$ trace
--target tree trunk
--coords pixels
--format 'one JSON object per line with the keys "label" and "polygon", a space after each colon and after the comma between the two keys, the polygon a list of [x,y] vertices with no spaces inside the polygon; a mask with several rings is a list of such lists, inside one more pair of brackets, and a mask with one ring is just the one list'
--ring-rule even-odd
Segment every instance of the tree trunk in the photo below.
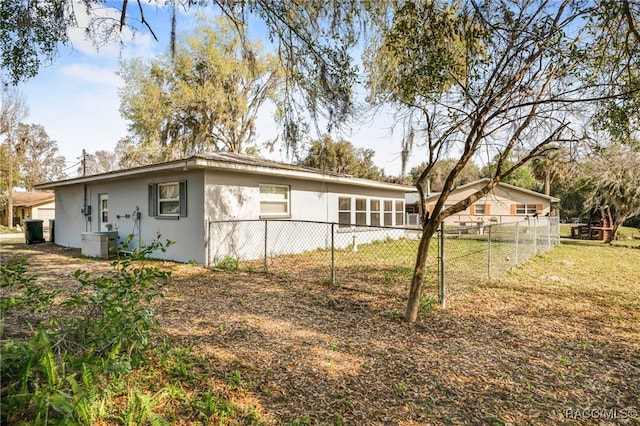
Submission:
{"label": "tree trunk", "polygon": [[614,223],[613,228],[609,234],[608,238],[604,242],[609,244],[613,242],[615,238],[617,231],[620,225],[621,224],[617,221],[614,221]]}
{"label": "tree trunk", "polygon": [[11,149],[11,145],[9,145],[8,166],[8,189],[7,212],[7,217],[8,223],[7,223],[9,230],[13,230],[13,220],[14,222],[13,212],[13,161]]}
{"label": "tree trunk", "polygon": [[545,170],[544,177],[545,195],[550,196],[551,175],[551,174],[548,168],[546,169]]}
{"label": "tree trunk", "polygon": [[415,322],[418,316],[421,296],[424,282],[425,266],[431,239],[438,227],[438,223],[434,220],[428,220],[423,232],[418,249],[414,271],[412,279],[408,302],[405,314],[405,320],[408,322]]}

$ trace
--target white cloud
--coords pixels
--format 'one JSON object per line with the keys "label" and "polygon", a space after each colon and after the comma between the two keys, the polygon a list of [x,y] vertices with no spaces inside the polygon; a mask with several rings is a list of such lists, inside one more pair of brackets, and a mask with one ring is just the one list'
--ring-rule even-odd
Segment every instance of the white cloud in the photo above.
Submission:
{"label": "white cloud", "polygon": [[107,68],[102,68],[95,65],[75,63],[77,64],[73,64],[60,67],[61,74],[71,77],[79,78],[87,82],[103,84],[118,87],[122,82],[120,77],[116,74],[116,70]]}

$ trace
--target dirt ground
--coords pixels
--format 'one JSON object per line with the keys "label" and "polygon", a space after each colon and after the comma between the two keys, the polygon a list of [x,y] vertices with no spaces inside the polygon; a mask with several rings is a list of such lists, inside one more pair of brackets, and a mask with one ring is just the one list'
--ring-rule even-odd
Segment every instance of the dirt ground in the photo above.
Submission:
{"label": "dirt ground", "polygon": [[[504,276],[457,298],[445,310],[437,308],[426,313],[419,323],[411,326],[400,320],[405,301],[402,297],[310,282],[308,270],[268,275],[262,273],[215,271],[198,266],[161,262],[164,268],[172,270],[173,279],[157,309],[161,327],[157,338],[184,347],[204,361],[195,373],[209,377],[204,383],[239,404],[252,405],[266,424],[294,424],[297,418],[312,424],[392,425],[445,424],[594,424],[593,416],[600,415],[595,424],[640,424],[640,382],[640,250],[606,252],[603,262],[618,262],[619,276],[607,278],[616,282],[602,287],[578,278],[589,265],[581,263],[574,247],[561,247]],[[109,261],[83,259],[77,251],[46,244],[3,244],[2,257],[28,255],[32,270],[53,286],[64,286],[73,281],[73,271],[80,268],[99,273],[110,269]]]}

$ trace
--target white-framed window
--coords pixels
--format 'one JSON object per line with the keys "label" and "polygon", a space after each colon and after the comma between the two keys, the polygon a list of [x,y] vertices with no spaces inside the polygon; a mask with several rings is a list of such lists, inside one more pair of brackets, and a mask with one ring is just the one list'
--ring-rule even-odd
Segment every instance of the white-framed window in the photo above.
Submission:
{"label": "white-framed window", "polygon": [[404,201],[391,199],[387,200],[382,199],[353,197],[354,196],[345,196],[343,197],[338,197],[338,223],[340,228],[362,227],[361,230],[366,226],[404,226],[405,220]]}
{"label": "white-framed window", "polygon": [[483,203],[481,204],[474,204],[474,214],[477,215],[485,215],[486,213],[485,204]]}
{"label": "white-framed window", "polygon": [[519,215],[526,215],[533,214],[537,213],[537,205],[535,204],[516,204],[516,214]]}
{"label": "white-framed window", "polygon": [[355,222],[357,226],[367,226],[367,200],[363,198],[355,198],[355,216],[356,222]]}
{"label": "white-framed window", "polygon": [[371,199],[370,202],[370,217],[371,225],[374,226],[380,226],[380,200],[375,199]]}
{"label": "white-framed window", "polygon": [[405,214],[404,209],[404,201],[400,200],[396,200],[395,203],[395,225],[398,226],[404,226],[404,218]]}
{"label": "white-framed window", "polygon": [[287,185],[259,184],[260,194],[260,216],[277,216],[286,217],[290,216],[290,187]]}
{"label": "white-framed window", "polygon": [[384,206],[384,226],[392,226],[393,224],[393,201],[389,200],[384,200],[383,204]]}
{"label": "white-framed window", "polygon": [[158,188],[157,211],[159,216],[179,216],[180,212],[180,193],[179,182],[158,184]]}
{"label": "white-framed window", "polygon": [[187,181],[179,181],[177,182],[166,182],[149,184],[149,208],[148,213],[150,217],[163,218],[178,218],[187,216]]}
{"label": "white-framed window", "polygon": [[351,207],[352,201],[350,197],[339,197],[338,202],[338,218],[339,228],[350,227],[351,223]]}

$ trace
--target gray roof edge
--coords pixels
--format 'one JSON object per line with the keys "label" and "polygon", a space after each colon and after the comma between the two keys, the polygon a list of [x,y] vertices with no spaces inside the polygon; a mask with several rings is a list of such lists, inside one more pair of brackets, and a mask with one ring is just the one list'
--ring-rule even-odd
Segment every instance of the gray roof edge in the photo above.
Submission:
{"label": "gray roof edge", "polygon": [[167,170],[180,169],[215,169],[233,171],[243,171],[255,174],[291,177],[294,178],[321,181],[399,191],[410,191],[414,187],[353,177],[351,175],[327,171],[252,157],[228,153],[215,153],[213,154],[200,154],[182,159],[114,171],[88,176],[72,178],[54,182],[42,183],[35,186],[36,189],[53,189],[66,186],[81,184],[87,184],[105,180],[117,179],[129,176],[135,176]]}

